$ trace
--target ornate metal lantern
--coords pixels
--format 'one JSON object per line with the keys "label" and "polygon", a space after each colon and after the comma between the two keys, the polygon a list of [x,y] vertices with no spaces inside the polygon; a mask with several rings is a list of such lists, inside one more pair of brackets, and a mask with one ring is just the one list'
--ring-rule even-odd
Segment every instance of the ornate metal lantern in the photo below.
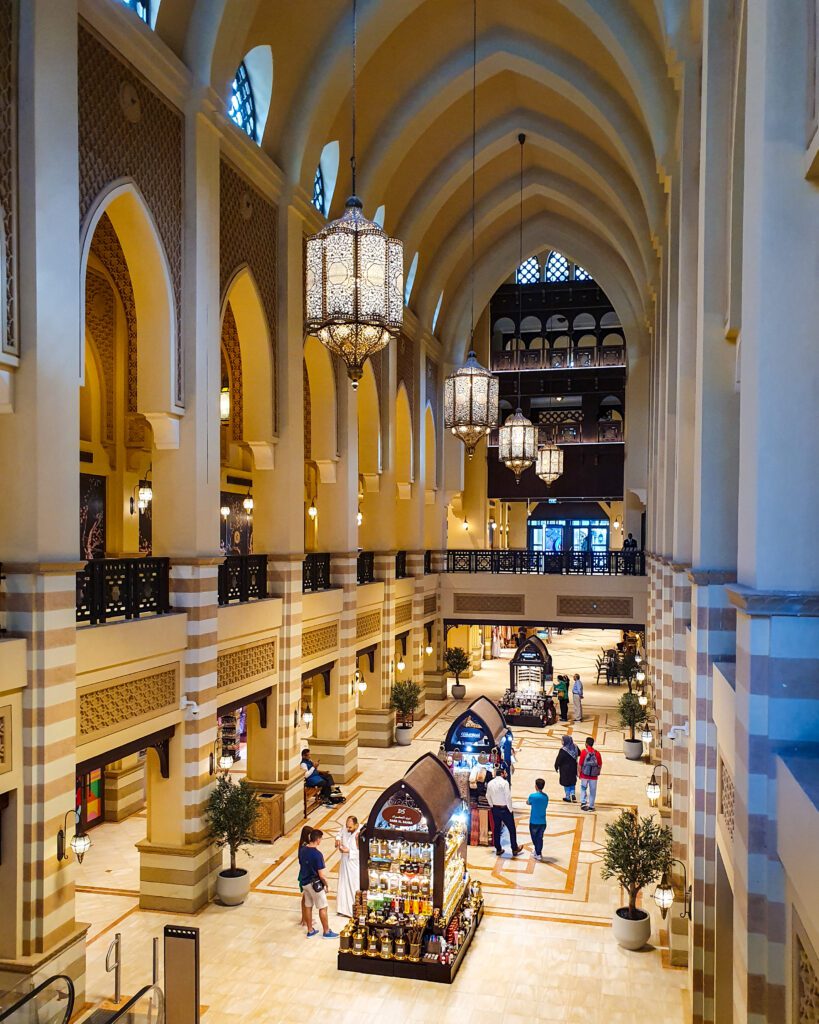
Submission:
{"label": "ornate metal lantern", "polygon": [[465,444],[467,456],[471,459],[478,441],[498,424],[498,379],[479,363],[474,351],[470,351],[465,364],[445,379],[444,410],[445,426]]}
{"label": "ornate metal lantern", "polygon": [[537,454],[536,475],[549,485],[562,475],[563,469],[563,451],[555,444],[549,443],[539,449]]}
{"label": "ornate metal lantern", "polygon": [[508,416],[499,432],[499,458],[515,475],[518,485],[521,473],[533,464],[537,456],[538,429],[526,416],[525,418],[519,406],[515,413]]}
{"label": "ornate metal lantern", "polygon": [[347,201],[343,217],[328,224],[306,242],[306,332],[315,335],[329,350],[343,359],[354,388],[358,385],[365,361],[399,335],[403,322],[403,244],[388,236],[378,225],[363,216],[361,200],[353,194]]}

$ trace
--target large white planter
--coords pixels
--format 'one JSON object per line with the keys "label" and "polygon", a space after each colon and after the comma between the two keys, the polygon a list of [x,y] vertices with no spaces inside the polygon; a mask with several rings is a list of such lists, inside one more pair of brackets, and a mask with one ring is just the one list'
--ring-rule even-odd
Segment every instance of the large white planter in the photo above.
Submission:
{"label": "large white planter", "polygon": [[410,745],[412,738],[413,727],[396,726],[396,743],[403,746]]}
{"label": "large white planter", "polygon": [[228,906],[237,906],[244,902],[248,894],[250,885],[250,875],[245,869],[238,869],[235,875],[227,869],[218,874],[216,882],[216,894],[221,903]]}
{"label": "large white planter", "polygon": [[465,684],[457,683],[452,685],[452,695],[453,699],[458,700],[463,700],[466,695],[466,691]]}
{"label": "large white planter", "polygon": [[642,758],[644,751],[642,740],[632,740],[624,737],[623,746],[625,757],[630,760],[636,761]]}
{"label": "large white planter", "polygon": [[624,948],[635,951],[644,947],[650,939],[652,926],[649,914],[644,911],[636,911],[641,916],[634,920],[621,916],[621,911],[628,908],[621,908],[613,914],[613,931],[618,944]]}

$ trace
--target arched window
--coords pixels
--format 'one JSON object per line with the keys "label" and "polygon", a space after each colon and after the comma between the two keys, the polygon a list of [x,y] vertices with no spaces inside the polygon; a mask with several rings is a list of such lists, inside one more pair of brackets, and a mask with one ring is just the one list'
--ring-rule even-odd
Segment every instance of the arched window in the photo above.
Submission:
{"label": "arched window", "polygon": [[540,267],[536,256],[532,256],[526,260],[517,268],[516,275],[516,283],[524,285],[538,283],[540,279]]}
{"label": "arched window", "polygon": [[253,92],[247,68],[243,61],[237,69],[231,88],[231,92],[227,108],[227,113],[231,120],[247,134],[253,141],[257,141],[256,113]]}
{"label": "arched window", "polygon": [[555,283],[568,281],[570,277],[570,273],[569,262],[564,255],[554,250],[549,253],[544,270],[544,281],[551,283]]}
{"label": "arched window", "polygon": [[415,279],[418,265],[419,253],[416,251],[411,263],[406,277],[404,301],[408,306]]}
{"label": "arched window", "polygon": [[314,181],[312,203],[317,210],[324,215],[326,214],[326,203],[324,179],[320,163],[316,169]]}
{"label": "arched window", "polygon": [[150,26],[151,24],[151,0],[120,0],[124,5],[136,13],[141,20]]}
{"label": "arched window", "polygon": [[439,296],[435,309],[432,320],[431,330],[434,333],[442,306],[443,294],[443,290]]}
{"label": "arched window", "polygon": [[589,281],[593,280],[592,275],[582,267],[576,264],[574,265],[574,279],[577,281]]}

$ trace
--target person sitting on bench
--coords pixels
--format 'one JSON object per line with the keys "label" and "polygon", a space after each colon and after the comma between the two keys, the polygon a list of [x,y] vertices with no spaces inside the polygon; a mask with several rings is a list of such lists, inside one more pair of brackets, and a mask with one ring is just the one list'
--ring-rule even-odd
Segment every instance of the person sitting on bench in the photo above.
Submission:
{"label": "person sitting on bench", "polygon": [[318,771],[318,761],[314,762],[310,757],[310,749],[305,747],[302,751],[301,769],[304,773],[304,786],[309,787],[316,787],[321,789],[322,800],[326,803],[330,803],[335,781],[330,773]]}

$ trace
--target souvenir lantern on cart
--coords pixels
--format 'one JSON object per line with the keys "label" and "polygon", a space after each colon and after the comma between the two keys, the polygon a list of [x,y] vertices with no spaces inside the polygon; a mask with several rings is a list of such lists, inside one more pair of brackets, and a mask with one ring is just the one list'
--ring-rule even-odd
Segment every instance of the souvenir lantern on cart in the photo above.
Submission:
{"label": "souvenir lantern on cart", "polygon": [[466,812],[451,775],[442,761],[429,752],[417,760],[401,779],[389,786],[377,799],[359,839],[360,859],[360,890],[356,895],[353,916],[341,935],[337,968],[344,970],[451,983],[484,911],[480,885],[471,881],[466,865]]}
{"label": "souvenir lantern on cart", "polygon": [[510,662],[510,685],[501,702],[503,713],[512,726],[541,727],[553,724],[557,717],[551,693],[552,675],[552,659],[544,643],[538,636],[533,634],[520,644]]}

